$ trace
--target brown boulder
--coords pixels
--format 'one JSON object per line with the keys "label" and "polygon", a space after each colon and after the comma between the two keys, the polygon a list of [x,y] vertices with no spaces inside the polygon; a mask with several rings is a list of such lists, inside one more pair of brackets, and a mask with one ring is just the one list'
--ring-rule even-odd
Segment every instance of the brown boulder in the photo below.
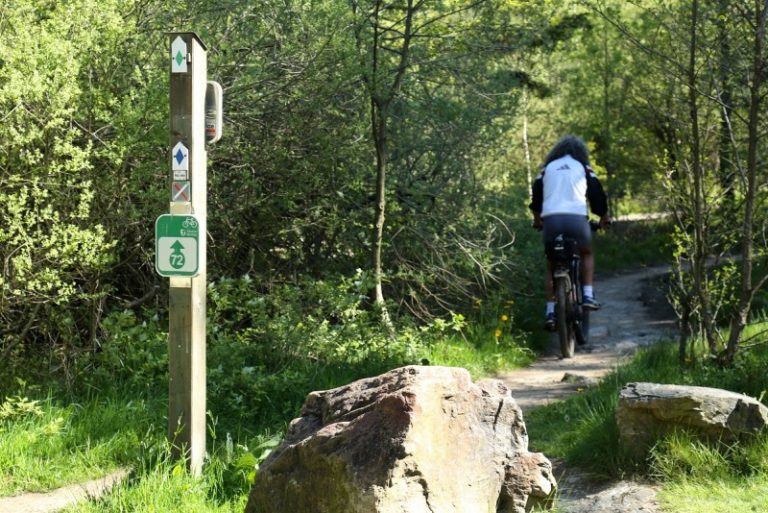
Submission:
{"label": "brown boulder", "polygon": [[621,445],[641,457],[662,434],[678,429],[683,429],[697,434],[704,439],[728,442],[761,432],[768,423],[768,408],[755,399],[742,394],[715,388],[647,383],[629,383],[621,390],[616,414]]}
{"label": "brown boulder", "polygon": [[309,394],[299,418],[292,421],[285,440],[261,466],[246,509],[246,513],[521,513],[537,502],[550,498],[556,486],[550,463],[543,455],[528,452],[528,438],[521,411],[503,383],[492,379],[473,384],[467,371],[459,368],[409,366],[338,388]]}

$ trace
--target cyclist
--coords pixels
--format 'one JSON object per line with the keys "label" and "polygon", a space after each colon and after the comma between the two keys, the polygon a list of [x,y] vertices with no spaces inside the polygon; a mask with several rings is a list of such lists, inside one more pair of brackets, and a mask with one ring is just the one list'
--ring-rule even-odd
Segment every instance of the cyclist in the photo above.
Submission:
{"label": "cyclist", "polygon": [[[544,245],[552,242],[559,233],[577,240],[581,256],[581,273],[583,288],[583,308],[597,310],[601,307],[595,297],[593,285],[594,267],[594,256],[592,250],[592,236],[588,218],[588,208],[596,215],[600,217],[600,226],[605,228],[609,223],[607,199],[602,186],[590,165],[587,146],[581,138],[573,135],[566,135],[556,142],[547,155],[541,172],[534,182],[532,188],[532,200],[529,206],[534,216],[533,227],[543,230]],[[548,260],[546,284],[545,288],[547,296],[545,330],[552,331],[556,330],[555,307],[555,296],[552,278],[552,265]]]}

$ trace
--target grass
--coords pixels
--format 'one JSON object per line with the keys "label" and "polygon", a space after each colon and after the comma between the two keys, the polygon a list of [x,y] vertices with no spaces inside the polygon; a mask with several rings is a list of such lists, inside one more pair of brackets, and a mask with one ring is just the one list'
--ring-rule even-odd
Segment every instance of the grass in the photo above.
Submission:
{"label": "grass", "polygon": [[221,464],[220,460],[209,461],[202,477],[198,478],[189,474],[182,463],[174,463],[166,456],[162,460],[134,475],[126,482],[116,485],[110,493],[98,500],[80,503],[64,510],[68,513],[115,513],[129,511],[138,511],[150,513],[239,513],[244,510],[247,496],[244,492],[231,497],[220,496],[221,476],[217,471]]}
{"label": "grass", "polygon": [[[667,512],[676,513],[707,511],[738,512],[765,511],[768,500],[765,484],[768,479],[768,434],[732,445],[707,445],[684,433],[671,434],[660,440],[644,460],[633,459],[618,443],[618,429],[615,418],[619,390],[626,383],[639,381],[716,387],[760,397],[768,390],[768,375],[765,371],[765,363],[768,359],[768,346],[758,347],[751,351],[742,351],[734,367],[726,369],[703,361],[682,369],[677,363],[677,345],[669,343],[645,349],[630,363],[619,368],[599,385],[564,401],[531,412],[526,418],[532,450],[541,451],[549,457],[562,457],[571,465],[585,469],[597,478],[613,479],[636,475],[653,478],[662,485],[661,500]],[[765,328],[762,322],[749,328],[754,332]]]}
{"label": "grass", "polygon": [[210,438],[204,474],[200,480],[187,472],[184,462],[173,461],[165,437],[165,400],[130,401],[118,399],[105,400],[95,399],[84,404],[62,406],[50,397],[38,401],[13,396],[2,402],[0,428],[0,496],[11,496],[26,492],[42,492],[62,486],[102,477],[119,467],[131,468],[130,476],[102,499],[76,504],[65,511],[97,513],[135,511],[165,513],[169,512],[232,513],[242,511],[258,464],[279,441],[279,437],[251,437],[252,447],[234,442],[228,434],[222,442],[215,439],[215,422],[209,422]]}
{"label": "grass", "polygon": [[0,491],[0,496],[10,496],[26,491],[44,491],[64,485],[100,477],[121,466],[128,465],[135,460],[148,433],[154,430],[150,413],[151,409],[145,401],[98,400],[82,404],[57,405],[51,397],[39,401],[18,397],[6,398],[0,409]]}
{"label": "grass", "polygon": [[[526,347],[524,334],[512,330],[508,315],[486,315],[487,319],[485,325],[472,325],[463,327],[461,334],[452,334],[438,339],[433,343],[427,345],[423,362],[432,365],[460,367],[466,368],[474,378],[498,374],[500,372],[529,365],[535,358],[534,352]],[[496,320],[495,326],[490,325]]]}
{"label": "grass", "polygon": [[[102,499],[79,504],[68,509],[72,513],[100,513],[134,511],[224,513],[242,511],[259,464],[279,441],[288,421],[297,414],[301,402],[293,404],[295,397],[304,397],[310,390],[336,387],[363,376],[384,371],[385,361],[361,361],[356,365],[316,364],[314,369],[306,368],[294,383],[301,389],[286,391],[281,395],[274,391],[267,401],[292,405],[275,406],[275,411],[287,410],[286,418],[275,420],[274,416],[255,423],[243,421],[234,405],[212,400],[210,405],[208,455],[201,480],[190,476],[182,465],[171,460],[165,440],[165,393],[150,394],[154,400],[128,400],[138,392],[115,380],[112,399],[90,398],[71,405],[50,395],[40,400],[29,399],[22,394],[6,398],[0,407],[0,497],[32,491],[43,491],[100,477],[119,467],[131,467],[131,475]],[[432,365],[463,366],[476,378],[529,363],[534,354],[520,345],[521,334],[512,334],[508,322],[499,321],[499,326],[462,325],[460,331],[448,324],[440,336],[431,333],[413,354],[414,361],[401,363],[428,363]],[[212,375],[218,364],[214,358],[210,363]],[[157,390],[162,383],[155,383],[148,390]],[[278,384],[292,378],[283,375]],[[298,372],[296,367],[283,371]]]}
{"label": "grass", "polygon": [[768,503],[768,476],[761,474],[758,478],[746,479],[729,478],[721,480],[699,480],[679,479],[665,486],[658,496],[660,502],[665,511],[677,513],[761,513],[765,511]]}

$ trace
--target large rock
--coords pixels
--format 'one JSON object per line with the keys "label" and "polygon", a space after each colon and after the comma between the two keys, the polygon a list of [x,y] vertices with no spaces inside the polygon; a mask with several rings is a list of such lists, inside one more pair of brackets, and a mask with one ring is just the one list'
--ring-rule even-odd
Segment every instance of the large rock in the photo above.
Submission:
{"label": "large rock", "polygon": [[521,411],[502,382],[491,379],[473,384],[467,371],[459,368],[409,366],[328,391],[312,392],[307,398],[299,418],[293,420],[284,441],[261,466],[246,509],[246,513],[520,513],[553,495],[556,485],[549,461],[541,454],[528,452],[528,438]]}
{"label": "large rock", "polygon": [[768,408],[749,396],[715,388],[647,383],[629,383],[621,390],[616,414],[621,444],[635,455],[642,455],[662,434],[681,428],[696,433],[705,439],[729,442],[762,431],[768,423]]}

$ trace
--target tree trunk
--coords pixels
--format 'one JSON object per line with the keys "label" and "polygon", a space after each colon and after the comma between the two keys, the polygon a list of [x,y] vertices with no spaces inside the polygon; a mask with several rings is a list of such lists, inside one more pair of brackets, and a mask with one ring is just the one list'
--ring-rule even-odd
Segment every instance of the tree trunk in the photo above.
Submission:
{"label": "tree trunk", "polygon": [[529,105],[528,98],[528,91],[527,87],[523,87],[523,99],[522,103],[523,113],[523,130],[522,135],[523,141],[524,155],[526,167],[528,192],[530,194],[532,187],[533,180],[532,177],[532,170],[530,150],[528,136],[528,109]]}
{"label": "tree trunk", "polygon": [[718,14],[716,23],[718,30],[719,62],[720,102],[722,102],[719,140],[718,144],[719,168],[719,180],[728,200],[728,206],[729,210],[733,208],[735,199],[734,188],[734,166],[732,148],[730,123],[733,94],[733,81],[730,76],[731,72],[731,53],[728,33],[726,23],[726,18],[729,0],[718,0]]}
{"label": "tree trunk", "polygon": [[761,103],[761,90],[763,85],[766,61],[764,53],[765,45],[766,14],[768,10],[768,0],[755,1],[756,12],[752,75],[753,79],[750,91],[750,105],[748,123],[747,184],[744,202],[744,218],[741,237],[741,283],[738,308],[731,320],[731,329],[726,350],[725,359],[726,363],[731,363],[735,357],[742,332],[747,323],[755,290],[752,283],[754,215],[757,183],[758,132]]}
{"label": "tree trunk", "polygon": [[[386,204],[387,137],[390,106],[399,94],[410,59],[410,47],[413,36],[413,19],[415,12],[423,5],[422,1],[414,4],[413,0],[406,1],[400,47],[396,53],[400,56],[394,69],[386,67],[385,55],[387,51],[391,51],[391,41],[383,41],[393,29],[381,25],[381,14],[384,7],[381,1],[375,2],[371,18],[373,37],[370,48],[371,52],[370,70],[364,76],[370,94],[371,124],[376,156],[376,176],[375,213],[373,233],[372,260],[374,280],[373,301],[380,309],[383,323],[392,331],[393,327],[385,302],[383,291],[383,253]],[[388,82],[387,73],[393,73],[393,78]]]}
{"label": "tree trunk", "polygon": [[386,198],[386,127],[386,111],[376,99],[371,99],[372,126],[376,153],[376,175],[375,212],[372,261],[374,276],[374,303],[384,308],[384,298],[382,286],[383,276],[382,254],[383,246],[383,234],[385,222]]}
{"label": "tree trunk", "polygon": [[603,56],[602,84],[603,94],[601,137],[602,149],[602,163],[605,165],[607,174],[606,186],[609,190],[608,198],[609,202],[609,210],[617,214],[616,203],[616,198],[618,191],[613,190],[615,169],[614,171],[613,160],[611,152],[613,151],[610,106],[610,85],[612,78],[612,73],[609,73],[610,65],[609,44],[608,39],[610,31],[608,29],[606,20],[604,20],[602,34]]}
{"label": "tree trunk", "polygon": [[691,147],[694,202],[693,208],[694,218],[694,249],[692,257],[692,269],[697,298],[699,302],[701,323],[709,350],[713,354],[717,354],[717,344],[714,327],[714,320],[712,315],[705,261],[708,252],[707,235],[707,213],[705,207],[704,171],[702,166],[701,147],[698,106],[698,94],[696,80],[697,34],[699,15],[699,0],[694,0],[692,4],[691,23],[691,36],[689,52],[688,83],[688,91],[689,109],[691,128]]}

